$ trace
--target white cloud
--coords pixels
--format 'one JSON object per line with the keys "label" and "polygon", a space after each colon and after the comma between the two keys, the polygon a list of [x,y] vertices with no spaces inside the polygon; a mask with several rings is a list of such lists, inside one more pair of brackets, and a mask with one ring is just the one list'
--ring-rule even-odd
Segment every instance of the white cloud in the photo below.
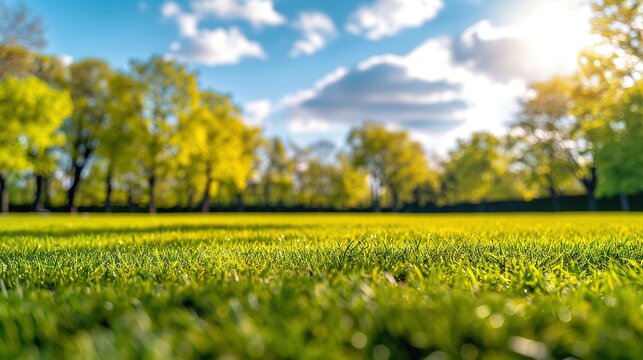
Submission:
{"label": "white cloud", "polygon": [[453,53],[454,41],[447,38],[437,38],[428,40],[405,55],[385,54],[371,57],[360,62],[352,69],[341,68],[319,80],[311,88],[298,91],[284,97],[280,103],[286,111],[288,130],[293,133],[302,134],[345,131],[367,119],[383,123],[390,127],[409,129],[414,138],[421,139],[427,148],[443,151],[455,142],[456,138],[478,130],[500,132],[514,112],[516,98],[525,92],[525,83],[518,81],[502,82],[479,72],[472,71],[463,63],[458,62]]}
{"label": "white cloud", "polygon": [[327,74],[315,82],[311,88],[298,90],[281,98],[277,105],[276,110],[281,110],[299,105],[305,101],[313,98],[318,95],[319,91],[320,91],[327,86],[343,78],[350,71],[344,67],[340,67]]}
{"label": "white cloud", "polygon": [[164,17],[169,18],[173,17],[177,15],[182,12],[181,11],[180,7],[177,2],[171,1],[167,1],[162,5],[161,9],[161,13]]}
{"label": "white cloud", "polygon": [[339,130],[336,125],[329,122],[324,119],[306,118],[293,118],[288,122],[287,127],[290,132],[294,134],[316,134],[323,133],[336,132]]}
{"label": "white cloud", "polygon": [[161,8],[161,12],[164,17],[170,19],[174,19],[179,29],[180,35],[186,37],[194,37],[198,35],[198,31],[199,18],[195,14],[183,12],[177,2],[169,1],[165,2]]}
{"label": "white cloud", "polygon": [[295,42],[289,56],[296,57],[302,55],[310,55],[324,48],[329,41],[336,35],[336,30],[333,22],[328,16],[321,12],[302,12],[292,26],[301,32],[303,38]]}
{"label": "white cloud", "polygon": [[511,25],[497,26],[486,20],[473,25],[457,37],[430,38],[405,55],[383,54],[364,59],[351,69],[343,69],[341,75],[320,80],[308,89],[299,90],[282,98],[281,103],[285,109],[290,132],[307,133],[342,131],[367,119],[378,121],[390,127],[409,129],[413,138],[422,139],[429,149],[444,151],[455,143],[455,139],[480,130],[502,133],[518,109],[517,100],[527,93],[527,83],[546,79],[558,74],[567,74],[575,69],[578,50],[587,40],[587,19],[583,12],[575,10],[568,5],[553,1],[539,3],[540,8],[530,12],[526,17]]}
{"label": "white cloud", "polygon": [[260,44],[245,37],[241,30],[236,27],[207,29],[199,28],[199,23],[210,16],[229,19],[244,19],[256,26],[265,25],[277,25],[285,21],[283,17],[275,11],[271,0],[195,0],[190,3],[191,11],[183,11],[176,1],[166,1],[161,8],[161,13],[163,17],[174,20],[179,28],[179,34],[185,39],[171,43],[169,53],[165,56],[181,61],[202,64],[210,66],[236,64],[246,57],[265,59],[266,55]]}
{"label": "white cloud", "polygon": [[[289,121],[298,124],[317,123],[326,123],[328,128],[354,126],[365,120],[371,120],[407,128],[429,129],[441,132],[458,125],[464,121],[463,117],[468,105],[462,94],[461,84],[453,83],[446,79],[430,81],[411,76],[404,59],[388,56],[364,61],[357,67],[347,72],[341,77],[336,77],[320,86],[308,90],[309,96],[289,110]],[[297,125],[296,130],[302,131],[308,128]]]}
{"label": "white cloud", "polygon": [[221,65],[235,64],[241,61],[245,57],[251,57],[263,59],[267,58],[260,44],[246,38],[242,32],[236,27],[229,28],[231,29],[219,28],[211,30],[204,29],[199,31],[196,36],[189,38],[182,42],[173,42],[168,57],[181,61],[196,63],[212,66]]}
{"label": "white cloud", "polygon": [[256,27],[263,26],[275,26],[285,24],[285,17],[276,11],[272,0],[195,0],[191,2],[191,8],[200,16],[212,15],[220,19],[241,19],[247,21]]}
{"label": "white cloud", "polygon": [[187,37],[195,37],[198,33],[198,21],[197,17],[191,14],[179,14],[176,18],[177,24],[179,28],[181,35]]}
{"label": "white cloud", "polygon": [[592,39],[589,33],[589,20],[590,14],[587,8],[574,3],[550,0],[544,1],[525,18],[512,25],[497,26],[485,19],[473,25],[463,32],[454,50],[455,56],[460,61],[466,61],[469,68],[473,71],[483,72],[503,81],[514,79],[537,81],[546,79],[555,74],[570,74],[576,70],[578,54],[582,48],[592,43]]}
{"label": "white cloud", "polygon": [[[254,100],[246,103],[244,107],[246,119],[251,125],[259,125],[269,117],[275,113],[291,109],[306,101],[311,99],[318,95],[318,92],[328,85],[337,81],[347,74],[349,70],[343,67],[339,67],[315,82],[311,88],[299,90],[284,96],[275,103],[267,99]],[[326,121],[319,119],[309,119],[304,119],[300,122],[294,119],[287,124],[290,131],[297,133],[302,133],[320,131],[329,131],[332,127]]]}
{"label": "white cloud", "polygon": [[273,106],[271,101],[267,99],[261,99],[248,102],[244,106],[244,110],[246,121],[250,124],[256,126],[261,125],[270,115],[272,111]]}
{"label": "white cloud", "polygon": [[364,37],[370,40],[377,40],[388,36],[392,36],[407,28],[416,28],[421,26],[436,16],[439,11],[443,6],[442,0],[375,0],[375,4],[360,7],[351,16],[346,28],[347,31]]}

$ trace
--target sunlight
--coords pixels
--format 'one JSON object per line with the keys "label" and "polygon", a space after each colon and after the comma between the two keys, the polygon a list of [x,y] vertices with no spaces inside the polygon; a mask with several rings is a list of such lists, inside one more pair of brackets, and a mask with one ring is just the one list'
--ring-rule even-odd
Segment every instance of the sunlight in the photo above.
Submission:
{"label": "sunlight", "polygon": [[593,43],[589,23],[590,13],[588,8],[563,2],[551,2],[540,6],[534,13],[521,24],[523,35],[533,40],[533,46],[536,54],[546,57],[545,61],[552,61],[551,65],[563,69],[575,69],[577,65],[577,58],[580,51]]}
{"label": "sunlight", "polygon": [[581,6],[576,3],[562,1],[558,2],[544,2],[529,11],[526,16],[515,20],[513,25],[498,26],[487,20],[480,21],[465,31],[461,37],[465,45],[472,46],[477,39],[481,41],[492,42],[504,39],[513,39],[527,46],[515,49],[522,60],[526,64],[536,73],[543,74],[570,74],[578,68],[578,55],[581,50],[598,43],[590,33],[590,9],[586,6]]}

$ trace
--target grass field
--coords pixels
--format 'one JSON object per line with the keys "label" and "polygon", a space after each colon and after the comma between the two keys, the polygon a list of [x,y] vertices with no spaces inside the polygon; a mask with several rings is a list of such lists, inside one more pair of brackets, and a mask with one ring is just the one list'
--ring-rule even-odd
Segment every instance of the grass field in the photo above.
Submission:
{"label": "grass field", "polygon": [[0,216],[0,358],[172,358],[368,358],[491,359],[514,358],[641,358],[643,348],[643,214],[480,215],[285,215],[34,216]]}

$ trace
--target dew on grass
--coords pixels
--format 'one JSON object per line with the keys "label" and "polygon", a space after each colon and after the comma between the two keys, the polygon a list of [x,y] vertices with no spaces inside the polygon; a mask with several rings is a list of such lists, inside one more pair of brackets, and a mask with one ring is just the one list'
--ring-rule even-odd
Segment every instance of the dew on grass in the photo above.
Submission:
{"label": "dew on grass", "polygon": [[375,346],[374,345],[372,353],[373,357],[374,360],[388,360],[390,357],[391,353],[389,349],[386,345],[380,344],[379,344]]}
{"label": "dew on grass", "polygon": [[364,333],[360,332],[355,332],[351,338],[351,345],[357,349],[363,349],[367,344],[368,340],[367,336]]}
{"label": "dew on grass", "polygon": [[475,311],[476,316],[480,318],[484,318],[488,317],[491,313],[491,309],[486,305],[481,305],[476,308]]}

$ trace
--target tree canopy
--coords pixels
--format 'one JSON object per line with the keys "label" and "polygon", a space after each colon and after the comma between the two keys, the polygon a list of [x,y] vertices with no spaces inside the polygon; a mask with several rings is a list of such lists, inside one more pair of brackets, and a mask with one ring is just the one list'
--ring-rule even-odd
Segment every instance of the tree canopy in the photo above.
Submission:
{"label": "tree canopy", "polygon": [[213,207],[248,206],[268,210],[298,209],[383,210],[401,211],[429,206],[480,203],[504,200],[525,200],[550,196],[553,210],[560,210],[559,196],[586,194],[588,210],[598,210],[597,197],[619,197],[624,210],[629,208],[628,197],[643,193],[643,145],[642,24],[641,1],[591,1],[594,44],[580,53],[576,73],[532,83],[505,135],[480,131],[458,140],[454,147],[441,154],[429,154],[412,132],[359,118],[343,142],[296,143],[277,137],[266,137],[261,128],[249,126],[232,95],[200,87],[198,74],[181,63],[159,56],[132,61],[127,69],[116,70],[101,59],[80,59],[68,65],[56,56],[40,53],[45,41],[41,22],[23,6],[0,5],[0,200],[3,212],[9,210],[9,188],[18,189],[12,204],[24,205],[31,202],[37,212],[53,207],[75,211],[80,207],[102,207],[109,212],[116,206],[157,212],[157,207],[209,211]]}

